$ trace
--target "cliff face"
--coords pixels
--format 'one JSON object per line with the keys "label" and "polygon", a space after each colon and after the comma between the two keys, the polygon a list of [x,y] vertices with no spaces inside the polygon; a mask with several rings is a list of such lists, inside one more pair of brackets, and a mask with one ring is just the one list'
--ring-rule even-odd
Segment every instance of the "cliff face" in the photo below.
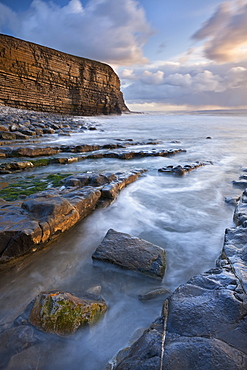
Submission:
{"label": "cliff face", "polygon": [[87,59],[70,55],[42,46],[4,35],[0,34],[0,104],[17,108],[28,109],[65,114],[84,115],[111,114],[119,114],[124,111],[128,111],[123,99],[120,89],[120,82],[118,77],[111,67],[105,64]]}

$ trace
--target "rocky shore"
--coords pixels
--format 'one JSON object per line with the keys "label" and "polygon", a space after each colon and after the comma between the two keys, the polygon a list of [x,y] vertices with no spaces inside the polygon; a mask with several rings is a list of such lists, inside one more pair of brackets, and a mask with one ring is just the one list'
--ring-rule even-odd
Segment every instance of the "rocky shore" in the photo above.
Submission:
{"label": "rocky shore", "polygon": [[[185,284],[178,287],[164,302],[161,315],[142,335],[135,343],[119,352],[106,369],[130,370],[167,369],[178,370],[217,369],[242,370],[247,368],[247,250],[246,246],[247,240],[247,188],[242,194],[234,213],[234,219],[236,226],[225,231],[224,243],[221,254],[216,262],[216,266],[210,270],[194,277]],[[243,174],[240,178],[241,186],[243,186]]]}
{"label": "rocky shore", "polygon": [[[140,159],[144,157],[169,157],[186,151],[181,148],[161,148],[162,141],[147,139],[143,141],[113,139],[106,144],[50,145],[44,142],[52,135],[67,135],[71,133],[98,129],[92,124],[65,116],[17,110],[1,106],[0,113],[1,138],[0,145],[0,172],[9,176],[25,170],[25,182],[0,181],[0,262],[3,272],[20,261],[47,245],[52,248],[52,242],[85,218],[98,207],[105,207],[115,200],[122,189],[146,174],[147,170],[142,168],[123,171],[77,172],[69,171],[70,164],[83,160],[110,158],[121,160]],[[132,345],[121,350],[105,369],[158,370],[164,369],[179,370],[217,369],[242,370],[247,368],[247,248],[247,179],[245,172],[235,184],[244,189],[241,198],[233,200],[236,205],[234,215],[235,227],[227,229],[221,254],[212,269],[195,276],[172,293],[161,287],[136,296],[142,303],[159,297],[165,300],[160,315]],[[66,291],[41,291],[37,296],[14,321],[0,326],[0,347],[1,369],[7,369],[10,360],[27,349],[42,348],[52,336],[61,337],[64,344],[69,342],[74,334],[81,326],[94,324],[108,310],[108,302],[98,294],[101,290],[94,287],[89,291],[81,291],[77,294]],[[102,270],[109,263],[127,271],[131,270],[143,277],[163,279],[168,261],[163,248],[131,235],[110,229],[92,255],[93,263],[100,261]],[[164,176],[168,173],[183,175],[213,162],[207,161],[198,161],[181,165],[172,165],[156,169]],[[44,166],[68,164],[68,173],[47,175],[40,182],[28,174],[36,167]],[[141,150],[142,146],[156,146],[160,147]],[[44,357],[39,366],[46,366]]]}

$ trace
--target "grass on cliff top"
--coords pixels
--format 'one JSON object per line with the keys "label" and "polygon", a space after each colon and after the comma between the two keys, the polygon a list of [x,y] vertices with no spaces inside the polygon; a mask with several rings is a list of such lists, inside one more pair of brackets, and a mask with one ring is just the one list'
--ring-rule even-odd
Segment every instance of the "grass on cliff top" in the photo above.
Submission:
{"label": "grass on cliff top", "polygon": [[0,198],[1,198],[7,201],[12,201],[29,196],[30,195],[43,191],[50,187],[57,187],[61,186],[61,180],[71,175],[72,174],[63,174],[60,173],[56,174],[50,174],[44,178],[36,178],[33,176],[29,176],[26,178],[15,183],[9,184],[4,184],[7,185],[0,190]]}

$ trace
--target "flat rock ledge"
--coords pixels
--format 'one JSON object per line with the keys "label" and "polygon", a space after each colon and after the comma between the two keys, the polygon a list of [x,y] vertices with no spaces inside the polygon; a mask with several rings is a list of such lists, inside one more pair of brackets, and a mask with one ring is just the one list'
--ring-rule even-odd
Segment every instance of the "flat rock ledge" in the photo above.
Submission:
{"label": "flat rock ledge", "polygon": [[163,305],[162,316],[157,319],[132,346],[120,351],[116,357],[107,365],[106,369],[111,370],[115,369],[120,370],[159,370],[163,369],[182,370],[242,370],[247,368],[247,246],[247,190],[246,188],[233,215],[237,226],[226,230],[224,244],[221,255],[217,260],[215,268],[204,273],[198,275],[176,289]]}
{"label": "flat rock ledge", "polygon": [[203,162],[196,161],[196,162],[191,164],[187,164],[183,166],[182,165],[172,166],[173,165],[168,166],[158,169],[159,172],[172,173],[176,175],[181,176],[191,171],[203,166],[208,165],[213,163],[211,161]]}
{"label": "flat rock ledge", "polygon": [[140,272],[150,277],[161,279],[164,277],[166,265],[166,258],[164,249],[160,247],[138,238],[125,233],[118,232],[112,229],[110,229],[92,256],[93,260],[97,260],[105,262],[108,262],[126,269]]}
{"label": "flat rock ledge", "polygon": [[107,204],[115,199],[120,191],[126,186],[136,180],[145,170],[141,169],[127,172],[96,174],[83,174],[74,176],[70,176],[64,180],[64,185],[60,188],[55,188],[31,195],[23,201],[7,202],[0,198],[0,265],[12,259],[35,251],[60,235],[60,234],[74,226],[77,222],[89,215],[95,208],[103,203]]}
{"label": "flat rock ledge", "polygon": [[33,307],[30,313],[29,320],[30,323],[42,331],[63,336],[74,334],[79,327],[86,324],[92,324],[106,312],[107,306],[103,299],[97,299],[97,297],[91,297],[79,298],[67,292],[41,292],[36,298],[34,302]]}
{"label": "flat rock ledge", "polygon": [[[69,156],[65,156],[61,153],[70,151],[62,148],[62,146],[58,148],[48,147],[26,147],[18,148],[0,147],[0,157],[15,157],[15,159],[8,159],[8,162],[0,162],[0,174],[5,174],[23,171],[35,167],[46,166],[52,164],[68,164],[81,161],[88,159],[92,159],[113,158],[121,160],[125,160],[136,159],[146,157],[168,157],[186,151],[182,149],[142,150],[135,150],[131,151],[127,150],[120,150],[118,149],[124,145],[119,146],[114,144],[110,144],[101,146],[86,145],[79,145],[76,150],[75,147],[70,147],[71,153],[78,153]],[[112,147],[116,146],[119,151],[106,150],[106,146]],[[144,142],[142,143],[135,143],[135,145],[151,145]],[[88,154],[77,155],[81,152],[93,152]],[[43,156],[45,158],[34,158]],[[20,157],[26,158],[22,161]]]}

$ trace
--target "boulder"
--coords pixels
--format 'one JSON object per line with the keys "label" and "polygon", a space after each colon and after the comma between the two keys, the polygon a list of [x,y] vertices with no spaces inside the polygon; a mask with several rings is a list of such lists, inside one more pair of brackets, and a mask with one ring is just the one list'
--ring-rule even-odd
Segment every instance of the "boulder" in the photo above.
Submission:
{"label": "boulder", "polygon": [[93,259],[111,263],[119,266],[128,269],[140,272],[150,277],[162,279],[165,273],[166,264],[165,251],[160,247],[138,238],[125,233],[118,232],[112,229],[110,229],[92,256]]}
{"label": "boulder", "polygon": [[87,295],[86,298],[78,298],[67,292],[41,292],[36,298],[32,309],[29,318],[30,323],[42,331],[57,334],[63,336],[70,335],[76,332],[76,331],[81,325],[94,323],[97,319],[105,313],[107,309],[107,305],[103,299],[96,299],[96,297],[91,295]]}

